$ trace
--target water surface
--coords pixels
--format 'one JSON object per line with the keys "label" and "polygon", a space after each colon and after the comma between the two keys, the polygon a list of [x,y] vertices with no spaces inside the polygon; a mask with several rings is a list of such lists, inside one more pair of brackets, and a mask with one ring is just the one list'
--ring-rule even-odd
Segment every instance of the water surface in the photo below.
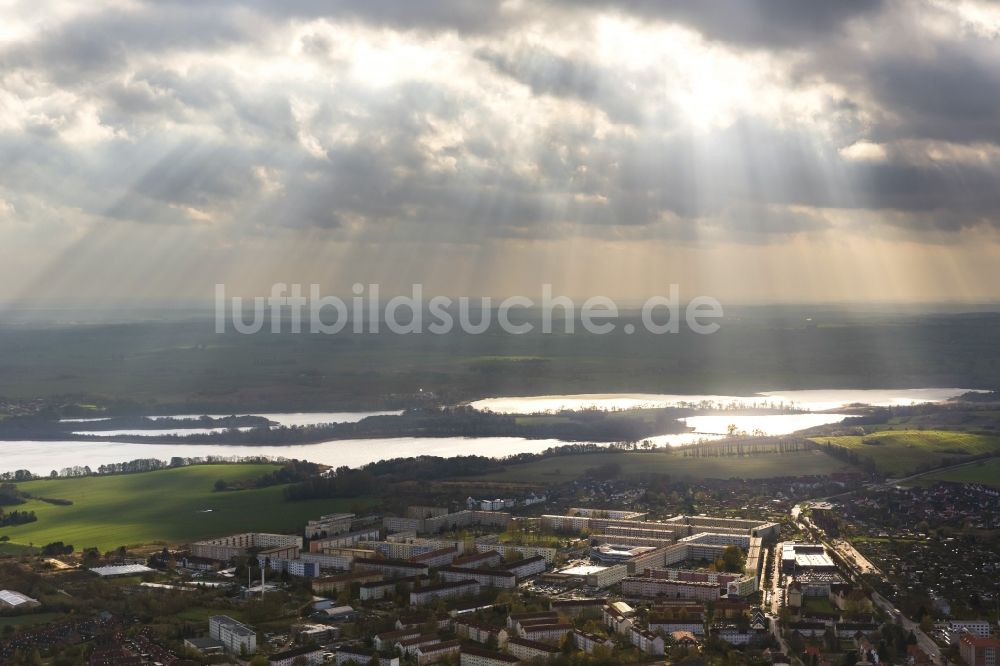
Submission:
{"label": "water surface", "polygon": [[945,401],[968,392],[970,389],[950,388],[923,388],[919,389],[859,389],[766,391],[751,396],[626,393],[559,395],[490,398],[472,402],[471,406],[500,413],[541,413],[568,410],[576,411],[589,409],[616,410],[655,407],[708,406],[725,409],[793,408],[805,411],[821,411],[863,404],[874,406],[893,406]]}
{"label": "water surface", "polygon": [[335,466],[357,467],[377,460],[424,455],[447,457],[474,455],[497,457],[527,452],[540,452],[548,448],[568,444],[557,439],[531,440],[514,437],[494,437],[474,438],[454,437],[438,438],[403,437],[380,439],[339,440],[306,445],[268,446],[189,444],[153,444],[110,442],[50,441],[0,441],[0,472],[26,468],[36,474],[47,475],[54,469],[58,471],[68,467],[88,465],[95,469],[102,464],[119,463],[142,458],[154,458],[167,461],[174,456],[193,458],[198,457],[261,456],[290,459],[295,458]]}

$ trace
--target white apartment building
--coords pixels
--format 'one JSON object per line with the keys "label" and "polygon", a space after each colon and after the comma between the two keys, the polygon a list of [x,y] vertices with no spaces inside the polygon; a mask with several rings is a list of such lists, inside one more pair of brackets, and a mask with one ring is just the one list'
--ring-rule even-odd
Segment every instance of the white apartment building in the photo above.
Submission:
{"label": "white apartment building", "polygon": [[566,635],[575,629],[572,623],[556,623],[554,624],[542,624],[522,625],[519,631],[519,637],[530,640],[539,642],[559,644]]}
{"label": "white apartment building", "polygon": [[586,584],[601,589],[609,587],[622,581],[629,573],[627,564],[618,564],[606,568],[586,576]]}
{"label": "white apartment building", "polygon": [[501,647],[506,644],[508,636],[507,630],[503,628],[498,628],[480,623],[470,620],[457,620],[454,624],[454,628],[456,635],[483,644],[488,643],[491,638],[496,640],[497,645]]}
{"label": "white apartment building", "polygon": [[484,587],[490,587],[504,589],[513,589],[516,585],[517,578],[513,572],[479,569],[466,569],[450,567],[439,570],[439,575],[442,581],[455,582],[466,580],[474,580]]}
{"label": "white apartment building", "polygon": [[483,650],[472,647],[462,647],[460,655],[460,666],[507,666],[520,663],[520,659],[512,655]]}
{"label": "white apartment building", "polygon": [[495,551],[505,558],[512,553],[519,553],[527,559],[541,556],[544,559],[546,564],[550,565],[555,561],[556,555],[556,549],[545,547],[521,546],[506,544],[491,543],[477,539],[477,547],[480,552],[491,551]]}
{"label": "white apartment building", "polygon": [[326,549],[331,548],[348,548],[356,546],[360,541],[375,541],[379,539],[380,531],[378,527],[370,527],[321,538],[310,541],[309,548],[310,552],[322,552]]}
{"label": "white apartment building", "polygon": [[632,626],[629,632],[630,642],[641,651],[647,655],[656,656],[664,655],[664,642],[662,636],[636,626]]}
{"label": "white apartment building", "polygon": [[963,632],[967,632],[979,637],[989,637],[991,633],[991,627],[989,622],[984,620],[950,620],[948,623],[948,630],[952,637],[952,640],[956,640]]}
{"label": "white apartment building", "polygon": [[319,568],[320,572],[335,571],[349,571],[356,556],[343,554],[327,553],[303,552],[299,558],[302,562],[314,563]]}
{"label": "white apartment building", "polygon": [[410,592],[410,605],[424,605],[432,602],[436,599],[471,595],[478,594],[480,590],[480,586],[478,582],[471,580],[443,583],[414,590]]}
{"label": "white apartment building", "polygon": [[578,630],[575,630],[572,636],[575,648],[587,654],[592,654],[595,648],[602,647],[612,650],[614,646],[613,641],[607,637],[599,636]]}
{"label": "white apartment building", "polygon": [[251,628],[225,615],[216,615],[209,618],[209,635],[214,639],[222,643],[227,651],[235,655],[253,655],[256,651],[256,632]]}
{"label": "white apartment building", "polygon": [[534,575],[542,573],[547,570],[548,562],[543,555],[534,555],[511,563],[503,567],[509,572],[514,574],[518,579],[522,579]]}
{"label": "white apartment building", "polygon": [[373,663],[379,666],[400,666],[400,661],[399,657],[387,657],[378,655],[375,651],[359,647],[345,647],[337,650],[334,657],[336,666],[344,666],[348,664],[363,664],[366,666]]}
{"label": "white apartment building", "polygon": [[506,649],[508,653],[524,661],[541,660],[546,660],[559,655],[561,650],[558,647],[548,644],[512,636],[508,640]]}
{"label": "white apartment building", "polygon": [[190,546],[191,556],[223,561],[227,561],[235,557],[246,555],[250,549],[267,549],[292,546],[298,549],[302,549],[302,537],[294,535],[288,535],[250,532],[194,542]]}
{"label": "white apartment building", "polygon": [[626,577],[622,582],[622,594],[627,597],[637,597],[654,598],[661,596],[673,599],[696,599],[704,601],[714,601],[720,599],[720,587],[715,583],[692,581],[680,581],[643,577]]}
{"label": "white apartment building", "polygon": [[336,513],[321,516],[319,519],[308,521],[305,529],[306,538],[311,538],[330,536],[349,531],[356,514],[351,513]]}
{"label": "white apartment building", "polygon": [[269,657],[269,666],[299,666],[299,664],[305,664],[312,666],[324,663],[324,657],[323,650],[318,648],[303,647],[299,647],[274,654]]}
{"label": "white apartment building", "polygon": [[409,577],[417,575],[427,575],[429,571],[428,565],[420,563],[414,563],[403,560],[391,560],[387,559],[383,560],[367,558],[358,558],[354,560],[354,569],[357,571],[372,571],[380,573],[389,578],[398,578]]}
{"label": "white apartment building", "polygon": [[427,664],[433,664],[443,660],[451,655],[456,655],[460,653],[461,645],[460,640],[444,641],[440,641],[434,644],[420,647],[414,652],[418,666],[423,666]]}

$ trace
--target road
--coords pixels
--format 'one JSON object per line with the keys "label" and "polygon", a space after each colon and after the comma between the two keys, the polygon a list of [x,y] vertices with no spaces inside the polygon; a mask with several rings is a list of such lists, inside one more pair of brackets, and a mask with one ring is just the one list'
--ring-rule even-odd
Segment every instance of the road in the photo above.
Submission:
{"label": "road", "polygon": [[[796,523],[806,532],[818,535],[818,540],[840,556],[843,561],[851,567],[851,578],[859,580],[861,574],[883,575],[879,569],[859,552],[847,541],[829,539],[824,531],[802,515],[802,510],[809,506],[810,502],[803,502],[794,506],[791,510],[792,521]],[[913,632],[920,648],[928,654],[934,664],[942,664],[943,660],[939,646],[928,636],[922,630],[917,623],[904,616],[891,602],[876,592],[872,592],[873,603],[893,618],[897,618],[904,629]],[[876,483],[865,486],[865,490],[883,489],[905,483],[924,476],[976,464],[981,461],[975,460],[934,469],[895,479],[888,479],[882,483]],[[773,626],[777,624],[776,617],[780,607],[781,591],[779,587],[780,561],[778,555],[780,551],[775,549],[775,572],[772,582],[770,609],[775,616]],[[853,494],[857,490],[852,490],[821,498],[810,501],[827,501]],[[774,628],[775,635],[787,654],[787,646],[780,636],[780,632]]]}
{"label": "road", "polygon": [[771,618],[771,631],[778,643],[782,652],[789,657],[793,664],[801,664],[801,660],[795,655],[781,633],[779,615],[783,600],[783,592],[780,586],[781,568],[780,551],[783,544],[779,543],[775,546],[772,567],[772,573],[769,590],[770,600],[766,606],[770,612]]}
{"label": "road", "polygon": [[942,660],[940,649],[934,641],[923,632],[919,625],[906,617],[900,612],[894,606],[891,602],[877,592],[872,592],[872,599],[873,603],[893,617],[898,617],[901,625],[905,630],[913,632],[917,640],[918,646],[922,649],[930,656],[934,663],[941,664]]}
{"label": "road", "polygon": [[[802,514],[802,509],[808,506],[810,502],[804,502],[792,508],[791,513],[794,521],[806,532],[816,535],[821,543],[839,555],[841,559],[850,569],[850,577],[856,581],[860,580],[861,573],[874,573],[881,576],[881,572],[850,544],[842,540],[831,541],[823,530]],[[943,664],[941,650],[934,641],[924,633],[918,624],[905,616],[888,600],[874,590],[871,595],[873,603],[893,618],[898,620],[903,628],[914,633],[919,647],[927,653],[934,664]]]}

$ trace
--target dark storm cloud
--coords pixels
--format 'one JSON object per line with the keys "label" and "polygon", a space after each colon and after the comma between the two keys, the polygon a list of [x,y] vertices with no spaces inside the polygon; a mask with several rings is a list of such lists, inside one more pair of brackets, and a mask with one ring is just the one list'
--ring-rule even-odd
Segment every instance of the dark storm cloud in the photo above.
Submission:
{"label": "dark storm cloud", "polygon": [[211,51],[235,44],[254,40],[253,30],[231,13],[212,11],[199,4],[187,8],[153,5],[127,11],[94,12],[60,23],[54,22],[31,41],[11,43],[0,49],[0,69],[27,69],[43,71],[59,84],[72,88],[94,79],[127,69],[132,55],[189,49]]}
{"label": "dark storm cloud", "polygon": [[746,0],[735,2],[728,0],[555,0],[562,6],[573,10],[590,9],[613,10],[643,18],[687,25],[709,38],[739,44],[768,48],[806,45],[817,40],[827,40],[832,33],[840,31],[846,22],[872,15],[882,9],[883,2],[879,0]]}
{"label": "dark storm cloud", "polygon": [[[263,13],[285,17],[323,17],[340,20],[346,19],[407,30],[453,30],[465,33],[492,33],[505,30],[548,16],[583,14],[597,10],[619,12],[645,19],[686,24],[713,39],[767,47],[792,45],[827,37],[848,21],[878,12],[883,4],[882,0],[746,0],[739,2],[720,0],[545,0],[527,2],[519,6],[498,1],[472,2],[465,0],[431,0],[419,2],[412,0],[289,0],[279,3],[257,0],[239,5],[253,8]],[[231,0],[189,2],[174,0],[176,6],[233,7]]]}
{"label": "dark storm cloud", "polygon": [[902,137],[919,137],[960,142],[988,141],[995,142],[1000,138],[1000,45],[994,40],[973,40],[974,44],[942,45],[936,48],[932,57],[893,55],[868,64],[864,73],[873,95],[885,109],[889,109],[902,118],[901,127],[894,131],[894,127],[876,128],[876,135],[888,138]]}
{"label": "dark storm cloud", "polygon": [[453,30],[465,33],[487,33],[505,29],[519,22],[529,14],[504,10],[503,2],[456,0],[432,0],[427,2],[411,0],[286,0],[282,2],[267,0],[250,0],[237,3],[230,0],[168,0],[161,3],[181,8],[198,7],[211,11],[228,10],[234,7],[253,10],[267,16],[283,19],[298,18],[326,18],[343,21],[347,20],[399,29],[428,31]]}

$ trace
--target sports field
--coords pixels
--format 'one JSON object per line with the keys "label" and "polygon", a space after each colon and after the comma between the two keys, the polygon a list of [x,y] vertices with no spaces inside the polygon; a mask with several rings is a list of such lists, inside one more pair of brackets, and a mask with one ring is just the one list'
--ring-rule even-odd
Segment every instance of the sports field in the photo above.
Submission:
{"label": "sports field", "polygon": [[804,451],[784,454],[770,453],[742,456],[730,456],[693,458],[667,452],[634,452],[587,454],[554,456],[527,463],[509,466],[503,471],[475,478],[493,481],[544,484],[562,483],[586,476],[588,471],[612,464],[619,465],[619,476],[635,476],[645,474],[664,474],[676,478],[762,478],[824,474],[852,468],[850,466],[820,451]]}
{"label": "sports field", "polygon": [[973,455],[1000,452],[1000,436],[951,431],[932,431],[902,430],[877,432],[861,436],[817,437],[812,440],[821,444],[829,444],[850,449],[859,455],[874,462],[879,471],[892,476],[903,476],[946,464],[950,461],[957,463]]}
{"label": "sports field", "polygon": [[31,544],[39,546],[55,541],[71,544],[78,550],[94,546],[106,551],[125,544],[129,546],[157,542],[176,544],[196,539],[248,531],[299,532],[309,518],[368,504],[368,500],[316,500],[287,503],[282,496],[283,486],[237,491],[215,492],[212,487],[218,478],[230,481],[255,478],[278,467],[270,465],[201,465],[153,472],[100,477],[33,481],[17,484],[32,496],[72,500],[71,506],[54,505],[34,499],[16,508],[35,511],[38,521],[24,525],[0,528],[0,535],[9,536],[11,544]]}

